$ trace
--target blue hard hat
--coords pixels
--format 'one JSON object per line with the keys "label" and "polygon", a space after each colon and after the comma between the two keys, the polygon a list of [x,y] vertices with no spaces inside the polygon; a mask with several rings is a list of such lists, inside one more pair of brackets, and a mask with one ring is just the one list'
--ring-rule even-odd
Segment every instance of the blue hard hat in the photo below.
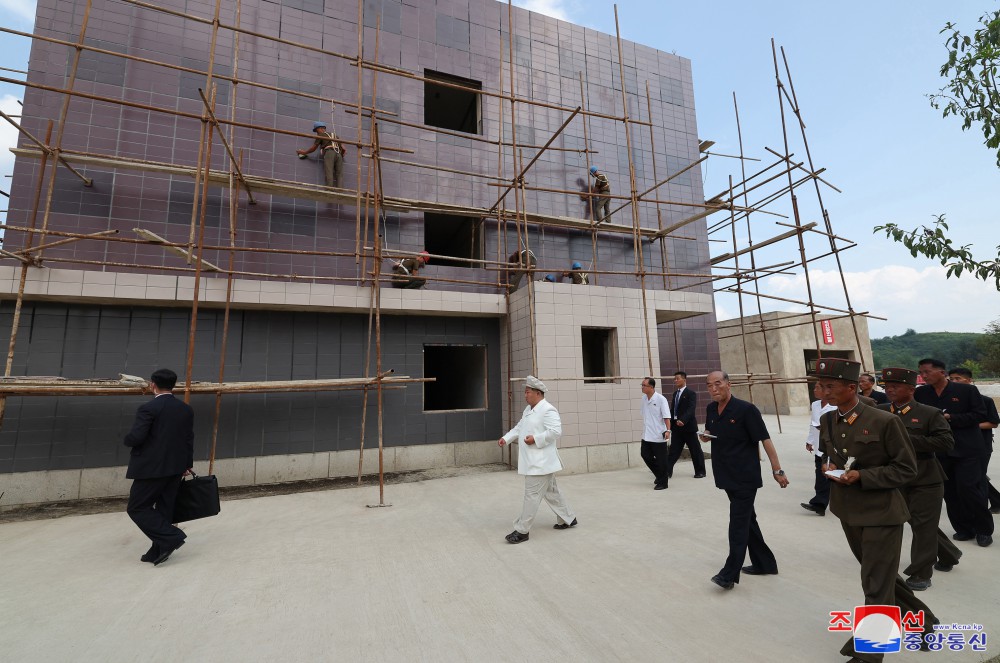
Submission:
{"label": "blue hard hat", "polygon": [[555,283],[556,281],[556,277],[552,274],[547,274],[544,280],[550,282]]}
{"label": "blue hard hat", "polygon": [[326,123],[324,122],[314,122],[313,125],[313,130],[315,131],[316,129],[321,127],[326,128]]}
{"label": "blue hard hat", "polygon": [[598,172],[598,168],[595,166],[591,166],[590,169],[589,168],[591,174],[597,174]]}
{"label": "blue hard hat", "polygon": [[575,260],[572,264],[572,269],[582,269],[582,267],[583,267],[581,263]]}

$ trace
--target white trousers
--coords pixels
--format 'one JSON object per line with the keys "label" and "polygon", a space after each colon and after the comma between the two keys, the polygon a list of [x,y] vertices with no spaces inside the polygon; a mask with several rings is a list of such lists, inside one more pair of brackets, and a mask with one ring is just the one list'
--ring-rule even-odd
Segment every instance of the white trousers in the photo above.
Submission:
{"label": "white trousers", "polygon": [[522,512],[514,523],[515,530],[523,534],[528,534],[543,498],[557,516],[558,522],[567,524],[572,523],[575,518],[574,514],[567,504],[563,495],[558,487],[555,474],[543,475],[526,475],[523,507]]}

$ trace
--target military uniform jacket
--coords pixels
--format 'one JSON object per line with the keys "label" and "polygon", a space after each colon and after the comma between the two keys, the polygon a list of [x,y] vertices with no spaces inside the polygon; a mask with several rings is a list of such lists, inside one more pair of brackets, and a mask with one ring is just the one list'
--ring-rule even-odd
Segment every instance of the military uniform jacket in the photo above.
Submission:
{"label": "military uniform jacket", "polygon": [[[888,412],[867,406],[859,402],[855,409],[844,418],[836,410],[823,414],[820,420],[820,445],[824,455],[840,468],[858,470],[861,475],[860,481],[849,486],[831,482],[830,510],[847,526],[887,526],[904,524],[910,517],[904,498],[898,489],[912,481],[917,473],[913,449],[900,418]],[[854,459],[849,468],[843,468],[849,457]]]}
{"label": "military uniform jacket", "polygon": [[953,448],[954,441],[949,424],[938,409],[912,401],[901,408],[897,408],[890,403],[878,407],[899,416],[907,432],[915,453],[917,466],[917,477],[909,484],[913,486],[932,485],[942,483],[945,479],[945,474],[935,453],[945,454]]}

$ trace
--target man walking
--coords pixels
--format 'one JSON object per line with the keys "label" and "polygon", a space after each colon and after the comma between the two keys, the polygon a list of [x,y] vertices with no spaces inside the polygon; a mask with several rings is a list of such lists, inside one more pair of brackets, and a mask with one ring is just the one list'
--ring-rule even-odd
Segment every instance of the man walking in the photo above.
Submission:
{"label": "man walking", "polygon": [[557,443],[562,431],[559,413],[545,398],[546,386],[536,377],[529,375],[526,380],[524,395],[527,405],[518,424],[499,440],[500,447],[519,440],[518,473],[525,476],[524,500],[521,515],[514,521],[515,530],[505,537],[509,544],[517,544],[528,540],[531,526],[543,498],[557,515],[557,522],[553,529],[562,530],[577,526],[577,520],[557,485],[555,474],[563,468],[557,450]]}
{"label": "man walking", "polygon": [[641,407],[643,418],[643,433],[641,443],[641,457],[655,477],[654,490],[662,490],[668,487],[669,472],[667,447],[671,434],[670,418],[671,414],[666,398],[655,390],[656,380],[650,376],[642,380],[642,392]]}
{"label": "man walking", "polygon": [[159,369],[152,374],[151,381],[154,398],[139,408],[132,429],[125,437],[124,444],[132,449],[126,477],[133,480],[126,512],[139,528],[152,542],[150,549],[141,557],[141,561],[159,565],[184,543],[186,536],[184,532],[172,524],[174,505],[182,476],[188,474],[193,464],[193,410],[189,405],[175,398],[172,392],[177,381],[177,375],[169,369]]}
{"label": "man walking", "polygon": [[813,393],[815,400],[811,404],[811,418],[806,445],[806,449],[813,454],[815,470],[814,495],[808,503],[800,503],[801,507],[820,516],[824,516],[829,503],[829,496],[830,492],[829,481],[822,468],[823,458],[819,443],[819,424],[821,415],[836,408],[823,399],[823,389],[817,381],[813,387]]}
{"label": "man walking", "polygon": [[[714,402],[707,406],[705,431],[702,435],[703,442],[713,441],[712,464],[716,486],[726,491],[730,504],[729,537],[729,555],[721,571],[711,578],[712,583],[730,591],[740,580],[741,571],[749,575],[770,575],[779,573],[775,557],[765,542],[756,518],[754,503],[757,490],[763,485],[758,454],[758,443],[762,443],[770,463],[773,477],[782,489],[790,483],[782,469],[775,449],[758,408],[751,403],[732,397],[729,375],[722,371],[713,371],[707,375],[708,391]],[[748,551],[752,563],[748,566],[742,566]]]}
{"label": "man walking", "polygon": [[[861,363],[850,360],[820,358],[815,373],[824,391],[824,398],[838,409],[822,415],[820,425],[821,450],[831,461],[824,466],[825,471],[844,470],[840,476],[831,475],[830,509],[839,519],[852,552],[860,564],[860,577],[866,605],[897,605],[903,613],[925,611],[925,632],[930,632],[937,620],[926,605],[919,601],[898,575],[904,524],[910,515],[900,490],[918,475],[912,446],[899,417],[860,402],[857,389]],[[884,655],[880,653],[855,652],[853,636],[840,650],[841,655],[852,657],[851,662],[880,662]]]}
{"label": "man walking", "polygon": [[[983,401],[987,416],[985,420],[978,425],[986,447],[986,454],[983,469],[984,475],[988,474],[988,467],[993,451],[994,431],[1000,424],[1000,415],[995,403],[991,397],[982,394]],[[984,476],[984,484],[991,513],[995,514],[1000,513],[1000,493],[992,484],[988,476]],[[972,370],[962,367],[954,367],[949,372],[949,380],[956,383],[974,385]]]}
{"label": "man walking", "polygon": [[944,496],[948,517],[955,531],[953,538],[959,541],[975,539],[979,545],[985,547],[991,545],[994,525],[987,503],[986,491],[984,486],[986,447],[978,425],[988,418],[981,394],[974,385],[948,381],[944,362],[928,357],[919,361],[919,372],[926,384],[915,391],[914,398],[917,402],[938,408],[949,422],[956,446],[946,454],[939,457],[947,477]]}
{"label": "man walking", "polygon": [[675,390],[672,396],[671,442],[668,459],[668,477],[672,477],[673,469],[686,444],[689,451],[694,469],[694,478],[704,478],[706,474],[704,454],[697,436],[697,423],[696,418],[697,394],[686,386],[687,374],[682,371],[677,371],[674,375],[674,382]]}
{"label": "man walking", "polygon": [[909,523],[912,534],[910,564],[902,573],[907,576],[906,583],[911,590],[923,591],[931,587],[931,578],[940,553],[942,565],[954,566],[962,554],[953,543],[944,538],[944,549],[939,552],[939,526],[944,490],[944,473],[935,453],[946,453],[954,447],[954,440],[950,427],[941,412],[935,408],[915,402],[912,397],[916,388],[917,372],[901,368],[884,368],[883,378],[889,403],[878,407],[899,416],[912,444],[916,460],[917,476],[901,489],[910,513]]}

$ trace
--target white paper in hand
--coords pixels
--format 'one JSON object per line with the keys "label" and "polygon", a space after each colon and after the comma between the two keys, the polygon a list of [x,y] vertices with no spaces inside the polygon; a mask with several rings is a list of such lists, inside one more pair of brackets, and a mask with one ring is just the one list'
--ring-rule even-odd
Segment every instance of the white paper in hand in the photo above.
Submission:
{"label": "white paper in hand", "polygon": [[839,478],[843,476],[846,470],[839,469],[837,470],[830,470],[825,472],[825,475],[836,478]]}

